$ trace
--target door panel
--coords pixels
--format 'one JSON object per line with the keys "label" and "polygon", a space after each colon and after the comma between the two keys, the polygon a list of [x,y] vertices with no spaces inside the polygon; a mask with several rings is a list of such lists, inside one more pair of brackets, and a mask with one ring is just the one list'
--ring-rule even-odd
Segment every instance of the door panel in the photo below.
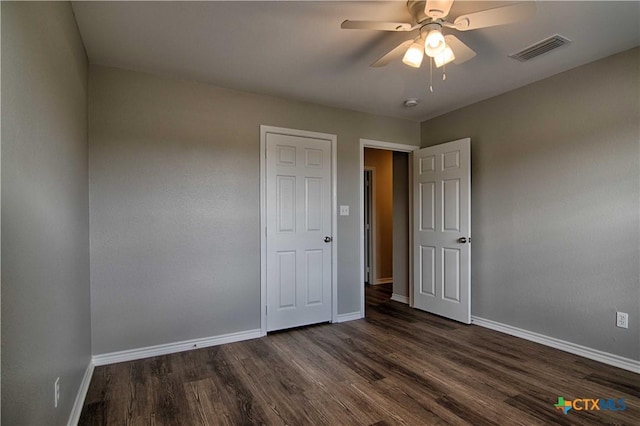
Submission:
{"label": "door panel", "polygon": [[435,274],[436,270],[435,259],[436,258],[435,254],[436,248],[427,246],[420,246],[421,255],[419,267],[420,269],[420,282],[421,284],[420,289],[421,293],[431,296],[435,296]]}
{"label": "door panel", "polygon": [[322,180],[317,178],[306,178],[305,198],[306,230],[309,231],[322,231]]}
{"label": "door panel", "polygon": [[448,232],[460,232],[460,210],[459,206],[460,194],[460,179],[450,179],[442,181],[442,201],[441,201],[443,209],[443,231]]}
{"label": "door panel", "polygon": [[282,233],[289,232],[295,232],[295,176],[280,176],[282,175],[276,177],[277,180],[276,211],[278,227],[278,232]]}
{"label": "door panel", "polygon": [[454,302],[460,302],[460,249],[443,248],[443,294],[444,299]]}
{"label": "door panel", "polygon": [[306,280],[306,305],[312,305],[322,303],[323,299],[323,264],[324,266],[323,257],[323,250],[306,250],[306,269],[307,273]]}
{"label": "door panel", "polygon": [[295,251],[279,251],[277,255],[278,266],[277,285],[279,289],[279,300],[278,307],[279,309],[288,308],[295,308],[296,302],[296,287],[295,282],[296,272]]}
{"label": "door panel", "polygon": [[266,133],[266,198],[265,202],[266,220],[266,261],[267,331],[271,331],[331,320],[332,307],[331,302],[331,263],[332,243],[323,241],[326,236],[332,237],[331,164],[331,140],[273,133]]}
{"label": "door panel", "polygon": [[[470,323],[471,316],[470,241],[471,224],[470,175],[470,138],[418,150],[413,152],[414,222],[413,226],[414,250],[414,307],[465,323]],[[467,242],[462,241],[463,236]]]}
{"label": "door panel", "polygon": [[421,208],[420,213],[420,229],[423,231],[435,231],[435,181],[420,183],[420,204]]}

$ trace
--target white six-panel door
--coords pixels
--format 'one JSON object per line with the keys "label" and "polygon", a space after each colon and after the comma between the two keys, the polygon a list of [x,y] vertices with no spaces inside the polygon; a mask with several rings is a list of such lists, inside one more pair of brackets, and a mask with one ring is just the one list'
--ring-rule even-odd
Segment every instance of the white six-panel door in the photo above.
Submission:
{"label": "white six-panel door", "polygon": [[327,139],[266,132],[266,194],[265,199],[266,221],[266,330],[271,331],[327,321],[332,318],[332,159],[332,141]]}
{"label": "white six-panel door", "polygon": [[471,319],[471,305],[470,246],[471,231],[470,160],[470,138],[460,140],[418,150],[413,152],[413,211],[414,307],[461,322],[469,324]]}

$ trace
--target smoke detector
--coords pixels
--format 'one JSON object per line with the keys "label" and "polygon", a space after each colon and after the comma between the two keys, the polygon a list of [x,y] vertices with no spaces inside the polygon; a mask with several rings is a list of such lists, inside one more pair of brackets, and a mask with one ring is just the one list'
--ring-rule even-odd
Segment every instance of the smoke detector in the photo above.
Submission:
{"label": "smoke detector", "polygon": [[414,98],[409,98],[404,101],[403,105],[408,108],[417,106],[418,104],[418,99]]}

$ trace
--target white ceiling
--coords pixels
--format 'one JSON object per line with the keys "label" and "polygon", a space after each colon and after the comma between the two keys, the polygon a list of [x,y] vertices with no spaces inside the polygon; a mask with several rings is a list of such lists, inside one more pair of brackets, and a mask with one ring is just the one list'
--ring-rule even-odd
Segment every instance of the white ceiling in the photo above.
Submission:
{"label": "white ceiling", "polygon": [[[428,91],[429,68],[427,60],[419,70],[405,66],[399,60],[383,68],[369,68],[370,64],[396,45],[416,34],[347,30],[340,30],[340,24],[344,19],[410,21],[404,1],[380,2],[312,1],[235,1],[181,2],[74,2],[73,7],[90,62],[105,65],[206,82],[225,87],[372,113],[421,121],[627,49],[640,45],[640,1],[537,2],[537,17],[522,23],[454,33],[479,54],[467,63],[447,66],[447,80],[442,82],[440,70],[434,70],[434,94]],[[554,34],[559,34],[571,39],[572,43],[525,63],[509,59],[508,55]],[[461,14],[506,4],[500,2],[456,1],[449,16],[454,18]],[[416,108],[403,108],[403,100],[414,97],[421,101]]]}

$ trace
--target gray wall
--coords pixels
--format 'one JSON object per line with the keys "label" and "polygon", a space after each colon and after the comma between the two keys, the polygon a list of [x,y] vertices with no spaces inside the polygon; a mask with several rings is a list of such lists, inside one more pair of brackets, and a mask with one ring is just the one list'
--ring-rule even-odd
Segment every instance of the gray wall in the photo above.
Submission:
{"label": "gray wall", "polygon": [[[640,356],[640,269],[640,207],[639,62],[640,50],[636,48],[584,66],[422,123],[422,147],[470,136],[472,144],[472,314],[478,316],[637,360]],[[629,312],[629,329],[615,328],[616,311]]]}
{"label": "gray wall", "polygon": [[393,293],[402,296],[409,297],[409,233],[410,229],[409,222],[409,154],[401,152],[393,152],[393,279]]}
{"label": "gray wall", "polygon": [[91,249],[93,350],[96,354],[255,329],[260,327],[259,128],[261,124],[336,134],[338,139],[338,204],[351,205],[351,216],[338,218],[338,313],[352,313],[360,310],[359,229],[359,137],[418,145],[420,124],[226,89],[209,85],[92,65],[90,72],[89,108]]}
{"label": "gray wall", "polygon": [[[87,151],[87,60],[69,3],[20,3],[2,2],[2,100],[2,181],[2,263],[2,424],[66,424],[91,354],[90,316],[88,190]],[[61,395],[59,408],[54,408],[54,380],[60,376]]]}

